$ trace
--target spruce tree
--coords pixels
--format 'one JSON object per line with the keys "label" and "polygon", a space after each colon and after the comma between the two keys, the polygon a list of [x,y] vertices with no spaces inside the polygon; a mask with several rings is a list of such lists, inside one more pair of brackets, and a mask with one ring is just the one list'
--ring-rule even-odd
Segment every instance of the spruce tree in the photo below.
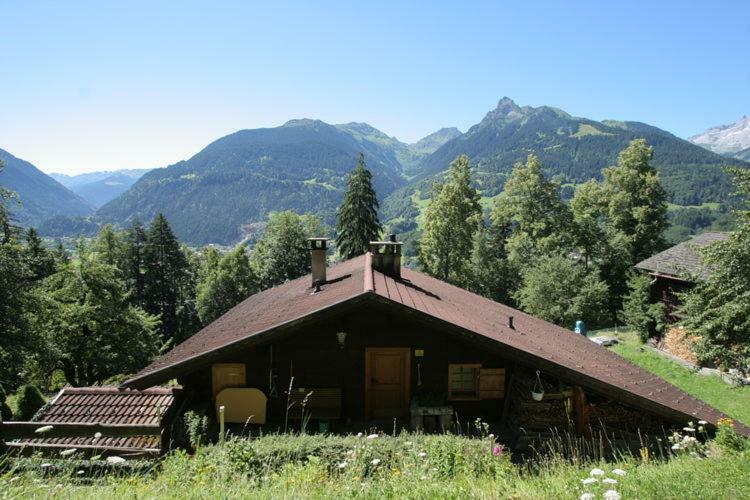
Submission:
{"label": "spruce tree", "polygon": [[158,214],[154,219],[146,232],[146,239],[143,255],[144,279],[144,304],[146,312],[159,316],[161,322],[159,329],[163,341],[168,342],[182,340],[184,336],[180,329],[181,320],[178,316],[178,311],[188,264],[177,240],[167,220],[163,214]]}
{"label": "spruce tree", "polygon": [[123,273],[124,280],[130,294],[130,302],[141,307],[145,307],[145,275],[144,260],[147,237],[145,229],[139,219],[134,219],[125,235],[121,269]]}
{"label": "spruce tree", "polygon": [[55,272],[55,260],[52,254],[44,244],[34,228],[29,228],[26,233],[26,244],[24,248],[24,254],[27,265],[31,273],[31,279],[35,282],[47,277]]}
{"label": "spruce tree", "polygon": [[480,227],[482,215],[478,191],[472,187],[469,158],[462,154],[450,164],[448,179],[444,184],[436,183],[433,187],[433,194],[425,213],[422,237],[419,243],[418,258],[425,271],[430,275],[455,284],[464,284],[467,278],[467,269],[472,250],[474,235]]}
{"label": "spruce tree", "polygon": [[341,206],[338,211],[335,229],[336,235],[336,245],[341,258],[350,259],[366,252],[370,241],[377,240],[382,229],[377,213],[379,206],[375,191],[372,186],[372,173],[366,168],[364,154],[360,153],[356,166],[349,176],[347,189]]}

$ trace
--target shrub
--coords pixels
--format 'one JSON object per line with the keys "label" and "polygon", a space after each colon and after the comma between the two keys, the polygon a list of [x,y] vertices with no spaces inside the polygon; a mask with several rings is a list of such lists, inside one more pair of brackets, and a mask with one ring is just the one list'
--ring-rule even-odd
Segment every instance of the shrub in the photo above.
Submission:
{"label": "shrub", "polygon": [[46,404],[46,400],[40,391],[36,386],[29,384],[19,387],[17,395],[17,418],[24,421],[31,420],[38,410]]}
{"label": "shrub", "polygon": [[210,443],[210,439],[211,419],[208,414],[204,409],[187,410],[183,415],[183,419],[185,430],[188,440],[190,446],[194,449],[204,446]]}
{"label": "shrub", "polygon": [[738,452],[750,449],[750,442],[738,434],[735,429],[733,420],[728,418],[723,418],[718,420],[718,427],[715,439],[716,444],[723,450],[729,452]]}
{"label": "shrub", "polygon": [[622,310],[620,316],[623,322],[629,327],[637,332],[642,342],[646,342],[651,337],[660,335],[666,325],[664,307],[662,303],[650,303],[650,276],[643,274],[634,274],[628,282],[629,292],[624,298]]}

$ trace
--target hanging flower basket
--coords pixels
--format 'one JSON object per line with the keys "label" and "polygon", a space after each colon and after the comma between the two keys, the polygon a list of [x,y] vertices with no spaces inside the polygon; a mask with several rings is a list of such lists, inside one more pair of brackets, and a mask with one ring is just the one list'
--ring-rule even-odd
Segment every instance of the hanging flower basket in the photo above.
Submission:
{"label": "hanging flower basket", "polygon": [[532,399],[537,402],[542,400],[544,396],[544,389],[540,377],[540,373],[537,369],[536,374],[536,381],[534,386],[531,392]]}

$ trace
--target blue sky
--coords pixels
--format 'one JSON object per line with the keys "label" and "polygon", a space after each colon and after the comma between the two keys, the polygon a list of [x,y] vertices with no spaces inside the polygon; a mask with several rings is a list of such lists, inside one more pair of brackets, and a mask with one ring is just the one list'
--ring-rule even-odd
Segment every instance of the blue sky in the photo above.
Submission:
{"label": "blue sky", "polygon": [[522,105],[553,105],[578,116],[644,121],[684,137],[750,113],[750,2],[634,1],[602,2],[547,1],[525,2],[217,2],[33,2],[0,0],[0,147],[48,171],[78,172],[105,169],[164,166],[189,157],[214,139],[238,129],[277,126],[292,118],[309,117],[336,123],[362,120],[409,143],[443,126],[456,126],[463,130],[477,122],[506,94]]}

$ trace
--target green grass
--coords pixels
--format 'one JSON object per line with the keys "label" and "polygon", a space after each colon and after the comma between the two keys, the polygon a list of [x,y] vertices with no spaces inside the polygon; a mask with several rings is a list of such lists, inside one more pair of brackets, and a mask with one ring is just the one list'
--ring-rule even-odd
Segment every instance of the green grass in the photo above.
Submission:
{"label": "green grass", "polygon": [[617,353],[645,369],[657,375],[694,396],[708,403],[730,416],[746,424],[750,424],[750,386],[738,387],[732,386],[726,383],[717,376],[706,376],[695,373],[683,365],[642,346],[634,333],[617,333],[621,343],[611,348]]}
{"label": "green grass", "polygon": [[[5,498],[282,498],[481,498],[550,499],[577,499],[587,490],[601,498],[605,489],[611,488],[621,493],[623,498],[748,498],[750,494],[750,455],[746,453],[727,454],[716,448],[709,458],[676,457],[671,460],[645,462],[630,457],[615,463],[575,463],[553,458],[537,464],[512,465],[503,457],[494,457],[485,446],[491,441],[452,436],[426,436],[407,434],[393,438],[380,437],[373,441],[352,436],[344,437],[272,435],[250,441],[230,442],[226,447],[208,446],[192,456],[175,452],[151,471],[91,478],[77,474],[82,462],[69,462],[68,470],[55,475],[41,472],[42,459],[30,463],[32,467],[0,474],[0,496]],[[607,477],[617,480],[617,484],[604,486],[601,482],[586,488],[582,483],[594,466],[603,469]],[[614,468],[624,469],[626,475],[614,475]]]}

